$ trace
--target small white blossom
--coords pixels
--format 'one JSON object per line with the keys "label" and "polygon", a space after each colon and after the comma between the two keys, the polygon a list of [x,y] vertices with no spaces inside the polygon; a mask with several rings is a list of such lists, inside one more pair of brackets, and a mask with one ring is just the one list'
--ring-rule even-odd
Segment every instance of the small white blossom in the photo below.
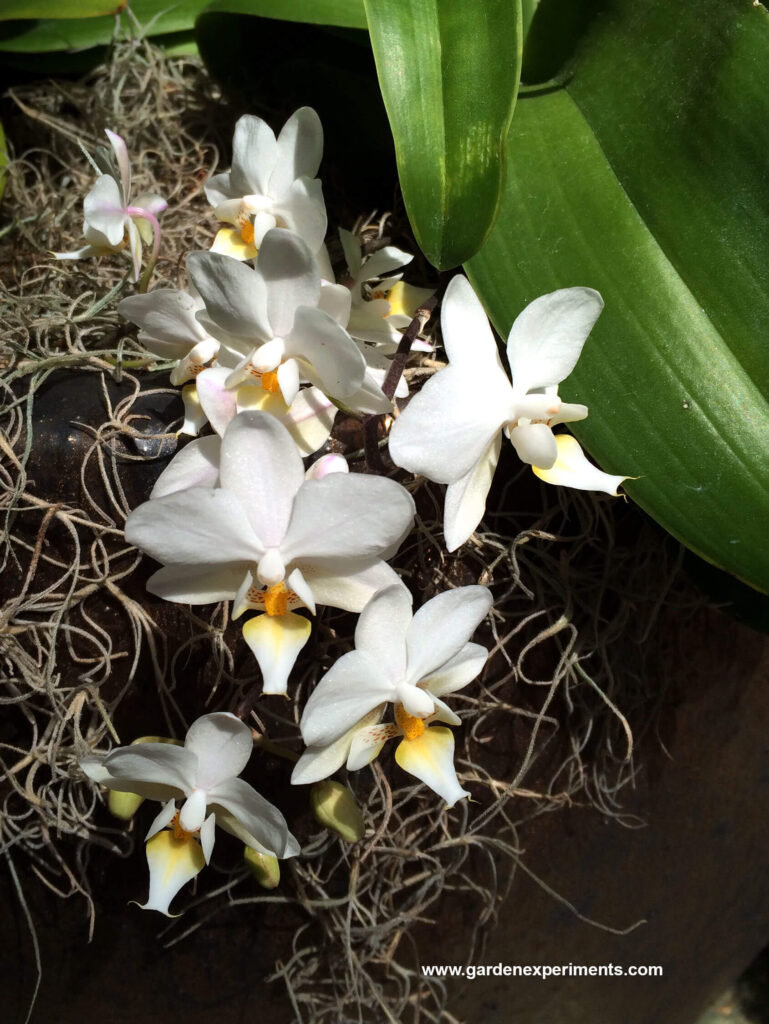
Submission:
{"label": "small white blossom", "polygon": [[152,264],[156,261],[160,239],[160,229],[156,216],[167,208],[167,202],[158,195],[146,193],[136,197],[134,203],[130,203],[131,171],[126,144],[122,137],[111,131],[105,130],[112,150],[101,147],[92,159],[100,172],[100,176],[84,200],[84,235],[88,244],[79,250],[51,254],[57,259],[75,259],[117,252],[128,246],[132,257],[135,282],[139,280],[141,269],[142,241],[153,244]]}
{"label": "small white blossom", "polygon": [[397,465],[447,485],[444,514],[444,531],[448,551],[456,550],[471,534],[483,516],[487,496],[500,453],[502,432],[510,439],[521,459],[534,467],[537,474],[546,481],[584,489],[598,489],[614,494],[623,477],[611,476],[573,457],[573,442],[569,444],[570,460],[563,461],[567,448],[552,432],[555,425],[586,418],[588,411],[584,405],[564,403],[558,395],[558,385],[572,372],[587,338],[604,305],[600,295],[592,289],[579,287],[562,289],[537,298],[526,307],[513,324],[507,342],[507,355],[512,375],[512,384],[501,362],[487,317],[468,280],[458,275],[449,284],[443,302],[441,321],[444,345],[451,365],[434,374],[394,423],[390,437],[390,454]]}
{"label": "small white blossom", "polygon": [[[361,474],[329,473],[321,479],[306,479],[302,458],[290,434],[278,419],[261,412],[242,412],[232,420],[217,450],[218,439],[203,438],[187,456],[191,444],[174,460],[152,498],[133,511],[126,521],[126,539],[166,565],[147,581],[150,592],[173,602],[199,604],[234,599],[234,618],[251,609],[262,613],[246,621],[242,631],[262,670],[265,692],[285,693],[290,671],[311,630],[310,622],[293,610],[305,606],[313,614],[317,603],[359,612],[376,591],[397,581],[397,576],[384,562],[408,534],[413,521],[414,505],[409,493],[393,480]],[[183,486],[196,478],[197,486]]]}
{"label": "small white blossom", "polygon": [[[355,650],[343,655],[322,679],[308,700],[301,722],[302,735],[308,747],[291,777],[294,783],[310,783],[334,773],[345,761],[349,770],[357,770],[375,758],[388,738],[401,736],[395,759],[405,770],[419,778],[451,804],[467,793],[459,785],[453,763],[454,736],[449,729],[429,725],[436,720],[457,726],[461,722],[442,699],[465,686],[480,673],[487,658],[487,650],[469,639],[492,605],[491,593],[483,586],[469,586],[442,593],[426,603],[412,616],[410,595],[403,585],[396,585],[375,595],[361,613],[355,635]],[[394,723],[379,725],[386,704],[394,704]]]}
{"label": "small white blossom", "polygon": [[314,254],[321,248],[326,233],[327,219],[320,181],[315,177],[321,160],[323,145],[322,127],[316,112],[307,106],[296,111],[286,123],[277,138],[264,120],[247,114],[237,121],[233,142],[232,170],[213,176],[205,187],[206,195],[219,220],[234,226],[219,231],[213,246],[213,251],[241,260],[254,259],[267,232],[276,227],[287,228],[301,236]]}
{"label": "small white blossom", "polygon": [[148,799],[161,801],[164,805],[147,833],[147,856],[150,869],[150,897],[142,909],[154,909],[169,916],[169,904],[181,887],[209,862],[214,846],[216,824],[260,853],[281,858],[295,856],[301,848],[289,831],[282,814],[239,776],[245,768],[253,749],[251,730],[232,714],[220,712],[200,717],[188,730],[183,746],[156,742],[119,748],[106,755],[90,755],[80,762],[86,775],[111,790],[133,793]]}

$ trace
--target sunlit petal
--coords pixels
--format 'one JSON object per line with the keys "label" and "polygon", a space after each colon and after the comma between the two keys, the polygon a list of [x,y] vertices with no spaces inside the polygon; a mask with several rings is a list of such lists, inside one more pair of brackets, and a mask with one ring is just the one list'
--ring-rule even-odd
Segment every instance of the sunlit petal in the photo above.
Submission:
{"label": "sunlit petal", "polygon": [[264,693],[275,694],[286,694],[289,676],[298,655],[309,639],[311,632],[311,622],[302,616],[289,612],[283,615],[272,616],[265,614],[256,615],[243,625],[243,636],[257,660],[262,673]]}
{"label": "sunlit petal", "polygon": [[429,726],[420,737],[410,740],[404,739],[396,749],[395,758],[400,767],[420,780],[445,800],[450,808],[460,799],[469,796],[469,792],[463,789],[457,778],[454,763],[454,737],[451,729],[437,726]]}
{"label": "sunlit petal", "polygon": [[531,467],[536,476],[548,483],[584,490],[601,491],[617,497],[619,485],[629,477],[607,474],[589,462],[575,438],[568,434],[560,434],[556,436],[557,450],[557,458],[551,468],[545,470],[535,466]]}

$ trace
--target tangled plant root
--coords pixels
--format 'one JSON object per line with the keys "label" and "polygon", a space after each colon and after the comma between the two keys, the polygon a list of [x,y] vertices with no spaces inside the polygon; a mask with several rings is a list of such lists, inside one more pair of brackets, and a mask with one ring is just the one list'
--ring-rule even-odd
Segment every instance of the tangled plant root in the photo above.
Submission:
{"label": "tangled plant root", "polygon": [[[0,505],[5,529],[2,564],[6,585],[0,617],[3,723],[0,738],[0,851],[13,867],[22,854],[32,872],[58,894],[91,897],[87,865],[96,846],[126,858],[134,847],[132,831],[105,826],[99,795],[76,767],[79,756],[119,740],[137,686],[152,693],[167,733],[177,736],[201,709],[233,708],[246,703],[259,675],[223,605],[195,610],[173,607],[176,644],[168,642],[133,579],[141,559],[121,536],[138,472],[174,447],[179,421],[162,423],[148,413],[148,401],[178,394],[173,388],[147,386],[147,368],[162,369],[117,317],[114,299],[124,285],[126,266],[117,256],[96,262],[54,263],[42,251],[80,245],[82,199],[93,176],[76,143],[94,147],[104,126],[124,133],[139,172],[136,186],[168,197],[157,283],[180,285],[184,254],[209,245],[214,225],[201,185],[220,161],[205,111],[216,95],[197,62],[166,59],[145,43],[117,44],[112,62],[83,86],[36,86],[14,91],[9,131],[19,153],[9,165],[2,245],[2,353]],[[302,858],[289,862],[280,891],[255,897],[239,868],[194,901],[186,917],[163,932],[171,946],[227,907],[274,903],[302,912],[291,948],[279,954],[272,978],[283,983],[298,1021],[451,1021],[443,979],[422,977],[414,930],[434,917],[445,894],[473,913],[474,929],[463,944],[468,958],[477,957],[519,868],[536,879],[534,867],[521,859],[520,831],[535,817],[570,804],[588,804],[630,826],[636,822],[622,812],[622,791],[633,782],[644,732],[655,728],[655,710],[665,683],[665,664],[655,639],[661,607],[674,601],[683,616],[699,604],[678,580],[680,554],[645,523],[631,546],[616,542],[615,525],[623,507],[598,497],[537,485],[539,507],[515,510],[520,476],[501,491],[485,525],[460,552],[447,556],[442,545],[442,492],[423,481],[410,482],[420,514],[414,532],[399,556],[398,567],[420,603],[442,589],[475,581],[490,585],[496,598],[487,645],[493,650],[483,679],[454,697],[464,726],[456,731],[458,778],[474,797],[446,812],[433,793],[394,767],[391,753],[348,780],[364,811],[369,830],[360,844],[345,846],[306,816]],[[72,425],[82,451],[79,501],[60,502],[30,477],[36,403],[51,375],[76,368],[103,399],[102,423]],[[351,619],[329,612],[319,617],[311,648],[298,664],[292,705],[259,700],[252,714],[267,758],[276,743],[299,754],[297,723],[306,697],[333,660],[349,648]],[[412,386],[436,368],[434,360],[408,370]],[[189,678],[193,658],[205,667],[193,686]],[[81,110],[76,121],[62,111]]]}

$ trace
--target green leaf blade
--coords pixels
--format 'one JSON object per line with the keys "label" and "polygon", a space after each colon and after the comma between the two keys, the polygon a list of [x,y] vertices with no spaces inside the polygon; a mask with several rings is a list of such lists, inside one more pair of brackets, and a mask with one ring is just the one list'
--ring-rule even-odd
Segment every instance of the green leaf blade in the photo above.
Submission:
{"label": "green leaf blade", "polygon": [[[131,0],[132,21],[125,13],[120,16],[121,29],[127,33],[136,32],[135,21],[151,36],[162,35],[192,30],[198,16],[209,10],[237,14],[250,14],[292,21],[301,21],[345,27],[366,28],[367,24],[362,0],[215,0]],[[70,17],[67,12],[80,1],[72,0],[67,4],[56,7],[57,16],[34,21],[7,21],[0,29],[0,52],[22,53],[75,51],[110,43],[115,33],[115,15],[100,17]],[[115,9],[116,5],[103,0],[93,0],[93,7]],[[40,0],[41,10],[54,5],[47,0]],[[31,9],[32,0],[23,0]],[[19,18],[23,16],[14,14],[7,17]]]}
{"label": "green leaf blade", "polygon": [[666,14],[657,6],[645,20],[647,6],[616,0],[587,43],[567,90],[521,100],[509,140],[510,173],[499,219],[482,251],[468,263],[467,272],[503,335],[524,304],[543,292],[574,284],[600,289],[607,304],[575,370],[562,389],[566,399],[588,404],[591,416],[573,429],[607,471],[638,476],[626,490],[667,529],[697,553],[759,589],[769,590],[769,347],[766,343],[769,303],[764,280],[769,257],[769,233],[758,211],[767,206],[766,154],[769,150],[769,25],[763,12],[755,19],[741,0],[680,4]]}
{"label": "green leaf blade", "polygon": [[504,173],[504,141],[513,111],[520,73],[521,14],[517,0],[490,0],[482,5],[473,0],[366,0],[366,10],[378,74],[393,134],[403,196],[418,243],[430,261],[441,269],[457,266],[479,249],[493,223],[500,199]]}

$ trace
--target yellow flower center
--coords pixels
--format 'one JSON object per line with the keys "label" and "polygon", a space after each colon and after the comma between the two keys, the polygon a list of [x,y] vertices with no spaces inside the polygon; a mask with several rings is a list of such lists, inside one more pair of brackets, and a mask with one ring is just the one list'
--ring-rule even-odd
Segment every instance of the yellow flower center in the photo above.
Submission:
{"label": "yellow flower center", "polygon": [[181,812],[177,811],[169,826],[173,834],[174,840],[181,841],[186,841],[193,837],[196,833],[192,832],[188,832],[181,827],[179,821]]}
{"label": "yellow flower center", "polygon": [[254,231],[254,227],[250,220],[247,220],[241,229],[240,234],[243,241],[247,244],[253,244],[255,235]]}
{"label": "yellow flower center", "polygon": [[274,394],[279,392],[280,388],[277,371],[267,371],[261,375],[261,385],[263,389],[270,393]]}
{"label": "yellow flower center", "polygon": [[423,719],[411,715],[407,712],[402,704],[396,703],[394,711],[395,719],[407,740],[413,740],[418,738],[424,734],[426,726]]}

